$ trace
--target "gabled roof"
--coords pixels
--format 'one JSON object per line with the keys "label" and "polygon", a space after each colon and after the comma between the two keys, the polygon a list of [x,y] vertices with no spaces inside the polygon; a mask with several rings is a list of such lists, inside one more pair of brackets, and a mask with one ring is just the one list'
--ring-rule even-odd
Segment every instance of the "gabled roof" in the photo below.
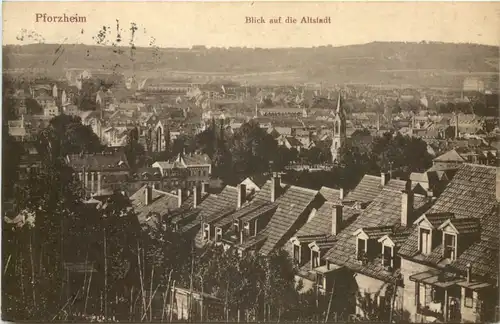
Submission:
{"label": "gabled roof", "polygon": [[414,222],[415,225],[419,225],[423,222],[427,222],[430,226],[436,229],[437,229],[446,221],[450,219],[454,219],[455,217],[453,213],[446,212],[442,212],[434,213],[429,212],[421,216],[416,220]]}
{"label": "gabled roof", "polygon": [[272,209],[277,207],[275,203],[260,201],[255,202],[251,202],[243,206],[227,217],[224,218],[217,221],[213,226],[219,227],[223,227],[231,223],[235,220],[241,220],[243,223],[251,220]]}
{"label": "gabled roof", "polygon": [[370,202],[378,196],[382,189],[380,177],[375,176],[371,175],[365,175],[356,187],[356,188],[347,194],[345,200],[348,201],[358,201],[362,203],[366,203]]}
{"label": "gabled roof", "polygon": [[328,202],[335,203],[341,203],[340,194],[340,190],[327,187],[324,186],[320,188],[319,192]]}
{"label": "gabled roof", "polygon": [[363,233],[369,239],[378,239],[393,232],[394,228],[393,226],[379,226],[377,227],[366,227],[357,229],[357,230],[352,234],[357,236],[361,233]]}
{"label": "gabled roof", "polygon": [[[497,168],[480,165],[462,164],[448,185],[430,209],[428,214],[454,213],[455,219],[451,219],[451,224],[466,232],[474,229],[476,225],[472,224],[471,218],[477,219],[481,230],[480,239],[469,247],[461,254],[457,256],[457,260],[449,265],[463,272],[467,263],[473,264],[478,263],[477,270],[480,275],[486,274],[496,277],[498,270],[499,217],[497,210],[498,206],[495,195],[496,178]],[[442,245],[437,246],[430,256],[420,256],[418,249],[418,232],[416,228],[400,249],[400,254],[405,257],[420,260],[437,265],[442,259]],[[447,220],[442,217],[442,224]]]}
{"label": "gabled roof", "polygon": [[121,169],[128,170],[129,166],[125,154],[122,152],[113,152],[115,153],[91,154],[76,154],[68,155],[66,159],[69,166],[76,170],[80,170],[84,168],[88,170],[115,169]]}
{"label": "gabled roof", "polygon": [[470,218],[472,217],[481,219],[486,216],[488,216],[496,205],[496,199],[495,195],[496,189],[496,178],[497,168],[488,166],[469,164],[463,164],[456,173],[451,181],[429,211],[430,213],[441,212],[447,212],[454,213],[456,218]]}
{"label": "gabled roof", "polygon": [[378,239],[378,242],[382,242],[386,240],[390,240],[396,247],[400,247],[402,243],[406,240],[411,233],[411,228],[395,228],[395,231],[391,233],[385,235]]}
{"label": "gabled roof", "polygon": [[236,187],[227,186],[217,195],[209,195],[204,202],[202,210],[199,216],[200,220],[205,220],[203,221],[209,222],[216,216],[217,212],[231,208],[235,209],[237,206],[237,201],[238,191]]}
{"label": "gabled roof", "polygon": [[433,161],[440,162],[466,162],[464,158],[455,150],[453,149],[435,158]]}
{"label": "gabled roof", "polygon": [[336,240],[336,238],[332,236],[329,237],[317,240],[315,240],[307,245],[311,248],[316,247],[321,251],[326,251],[330,249],[335,244]]}
{"label": "gabled roof", "polygon": [[207,154],[185,154],[181,157],[186,166],[199,165],[211,165],[212,162],[210,158]]}
{"label": "gabled roof", "polygon": [[[302,237],[308,235],[331,235],[332,231],[332,216],[334,205],[333,203],[327,201],[318,209],[313,217],[297,232],[296,237]],[[355,218],[362,211],[345,206],[343,208],[342,222],[343,220],[343,226],[344,226]]]}
{"label": "gabled roof", "polygon": [[165,161],[157,161],[153,163],[153,167],[158,167],[162,169],[183,168],[185,168],[185,167],[182,163],[175,161],[171,162]]}
{"label": "gabled roof", "polygon": [[[266,256],[273,251],[282,241],[287,240],[293,235],[290,231],[293,225],[298,221],[300,217],[315,198],[318,192],[310,189],[294,186],[289,186],[281,196],[276,201],[278,206],[265,229],[259,234],[267,237],[267,238],[259,252]],[[262,189],[259,194],[263,191]]]}
{"label": "gabled roof", "polygon": [[[392,280],[392,275],[384,270],[380,262],[370,262],[365,265],[360,265],[356,259],[356,240],[352,234],[357,230],[363,228],[378,228],[388,226],[394,227],[393,232],[404,232],[409,230],[406,228],[401,228],[400,224],[401,220],[401,198],[402,192],[392,188],[401,188],[400,184],[395,182],[393,186],[386,186],[361,213],[355,220],[337,235],[337,243],[326,253],[325,258],[331,262],[338,265],[345,266],[358,272],[383,280]],[[424,212],[427,207],[428,198],[415,194],[414,201],[414,211],[418,215]],[[405,183],[402,181],[396,180],[396,181]]]}
{"label": "gabled roof", "polygon": [[264,176],[264,175],[256,174],[258,175],[254,175],[247,178],[260,188],[262,188],[265,184],[267,181],[267,177]]}
{"label": "gabled roof", "polygon": [[475,233],[479,231],[480,227],[479,220],[475,218],[463,218],[459,219],[452,219],[454,220],[449,219],[442,224],[438,229],[440,230],[444,229],[448,226],[452,226],[450,227],[458,234],[466,234]]}
{"label": "gabled roof", "polygon": [[152,197],[151,201],[147,206],[145,203],[145,193],[147,185],[145,185],[130,197],[131,202],[136,212],[140,224],[148,224],[149,226],[156,227],[160,219],[159,218],[167,214],[169,210],[177,208],[178,201],[178,197],[172,194],[154,189],[152,189]]}

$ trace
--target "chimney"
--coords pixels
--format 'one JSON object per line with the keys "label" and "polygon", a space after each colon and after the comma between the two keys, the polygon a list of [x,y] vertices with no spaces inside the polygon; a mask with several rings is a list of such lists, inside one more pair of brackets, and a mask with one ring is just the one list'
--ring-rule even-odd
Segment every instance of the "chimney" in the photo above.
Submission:
{"label": "chimney", "polygon": [[381,186],[386,186],[390,179],[390,173],[381,173]]}
{"label": "chimney", "polygon": [[271,188],[271,202],[275,202],[276,200],[279,196],[281,189],[281,177],[277,172],[273,173]]}
{"label": "chimney", "polygon": [[341,229],[342,224],[343,212],[343,205],[335,205],[333,206],[332,215],[332,223],[331,234],[334,235],[338,235]]}
{"label": "chimney", "polygon": [[200,202],[200,200],[201,196],[199,187],[196,184],[193,188],[193,208],[197,208],[197,207]]}
{"label": "chimney", "polygon": [[246,185],[242,184],[239,184],[237,188],[238,190],[237,208],[241,208],[244,203],[245,203],[246,199]]}
{"label": "chimney", "polygon": [[204,194],[208,193],[209,185],[208,183],[204,182],[202,182],[201,187],[201,193]]}
{"label": "chimney", "polygon": [[148,184],[145,189],[145,197],[144,195],[145,201],[145,205],[149,205],[151,203],[152,199],[152,187]]}
{"label": "chimney", "polygon": [[183,202],[183,191],[180,187],[178,190],[178,195],[177,193],[178,199],[178,207],[180,208],[182,206]]}
{"label": "chimney", "polygon": [[455,113],[455,138],[456,140],[459,136],[459,128],[458,130],[459,124],[459,120],[458,115],[459,114]]}
{"label": "chimney", "polygon": [[466,278],[468,283],[470,283],[472,278],[471,277],[471,271],[472,267],[470,263],[469,262],[466,266]]}
{"label": "chimney", "polygon": [[402,191],[401,200],[401,225],[404,226],[411,225],[412,221],[411,216],[412,218],[413,208],[413,193],[411,189],[411,180],[406,181],[406,188]]}
{"label": "chimney", "polygon": [[344,199],[344,190],[345,189],[341,188],[339,190],[339,199],[342,200]]}

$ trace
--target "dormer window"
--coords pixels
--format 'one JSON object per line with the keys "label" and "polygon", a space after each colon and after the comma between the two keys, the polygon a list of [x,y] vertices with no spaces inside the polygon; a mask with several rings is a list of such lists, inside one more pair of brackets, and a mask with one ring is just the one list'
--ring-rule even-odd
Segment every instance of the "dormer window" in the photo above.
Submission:
{"label": "dormer window", "polygon": [[356,238],[356,259],[360,261],[366,260],[367,256],[368,248],[368,243],[369,237],[365,232],[364,230],[360,228],[360,229],[356,230],[353,234]]}
{"label": "dormer window", "polygon": [[451,260],[455,260],[456,258],[456,235],[447,233],[443,233],[444,249],[444,258],[450,259]]}
{"label": "dormer window", "polygon": [[205,240],[205,241],[210,239],[210,224],[206,223],[204,223],[203,230],[203,240]]}
{"label": "dormer window", "polygon": [[312,250],[311,260],[312,264],[312,268],[315,268],[320,266],[320,252]]}
{"label": "dormer window", "polygon": [[426,255],[430,254],[431,250],[431,245],[432,241],[431,234],[431,229],[421,228],[419,230],[419,250],[422,254]]}
{"label": "dormer window", "polygon": [[221,240],[222,236],[222,228],[218,228],[220,227],[216,228],[215,237],[215,242],[219,242]]}
{"label": "dormer window", "polygon": [[248,222],[247,221],[244,225],[244,231],[245,237],[249,237],[250,235],[250,223]]}
{"label": "dormer window", "polygon": [[293,244],[293,257],[296,262],[300,263],[301,261],[301,248],[300,243],[298,244]]}
{"label": "dormer window", "polygon": [[367,240],[362,238],[358,238],[357,241],[357,260],[364,260],[362,259],[366,256],[367,248]]}
{"label": "dormer window", "polygon": [[393,257],[393,248],[389,246],[383,245],[382,250],[382,262],[384,267],[393,267],[394,264],[393,263],[394,258]]}
{"label": "dormer window", "polygon": [[317,284],[318,288],[323,289],[325,286],[325,281],[324,283],[325,279],[324,281],[325,278],[323,274],[319,273],[317,273]]}

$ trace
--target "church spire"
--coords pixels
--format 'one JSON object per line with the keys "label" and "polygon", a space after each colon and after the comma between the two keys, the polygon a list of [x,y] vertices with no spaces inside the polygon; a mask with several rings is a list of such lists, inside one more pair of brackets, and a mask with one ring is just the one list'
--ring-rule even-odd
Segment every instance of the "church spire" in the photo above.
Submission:
{"label": "church spire", "polygon": [[338,100],[337,99],[336,114],[339,115],[344,115],[342,95],[342,93],[343,92],[339,91]]}
{"label": "church spire", "polygon": [[332,160],[333,163],[336,163],[340,157],[340,152],[346,141],[346,118],[343,107],[342,98],[342,92],[339,92],[333,125],[333,130],[331,150]]}

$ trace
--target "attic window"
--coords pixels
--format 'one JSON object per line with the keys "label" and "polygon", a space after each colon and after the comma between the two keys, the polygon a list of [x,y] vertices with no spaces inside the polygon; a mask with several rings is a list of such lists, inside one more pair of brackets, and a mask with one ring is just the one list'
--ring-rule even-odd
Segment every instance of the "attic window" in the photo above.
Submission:
{"label": "attic window", "polygon": [[222,236],[222,228],[216,228],[215,238],[215,242],[219,242],[221,240]]}
{"label": "attic window", "polygon": [[321,252],[312,250],[311,260],[312,264],[312,267],[315,268],[320,266],[320,253]]}
{"label": "attic window", "polygon": [[422,254],[426,255],[430,254],[431,250],[431,229],[421,228],[419,230],[419,250]]}
{"label": "attic window", "polygon": [[367,240],[362,238],[357,238],[357,260],[361,260],[366,256],[367,248]]}
{"label": "attic window", "polygon": [[325,287],[324,282],[324,278],[323,274],[317,273],[317,284],[318,288],[323,288]]}
{"label": "attic window", "polygon": [[244,225],[244,232],[246,237],[249,237],[250,235],[250,223],[246,222]]}
{"label": "attic window", "polygon": [[393,247],[387,246],[388,245],[383,245],[382,248],[382,262],[384,267],[393,267]]}
{"label": "attic window", "polygon": [[301,259],[301,246],[298,244],[294,244],[293,247],[293,257],[295,261],[300,263]]}
{"label": "attic window", "polygon": [[447,258],[451,260],[455,260],[456,258],[456,235],[447,233],[443,233],[444,254],[444,258]]}
{"label": "attic window", "polygon": [[203,227],[203,240],[209,240],[210,238],[210,224],[206,223],[205,223]]}

